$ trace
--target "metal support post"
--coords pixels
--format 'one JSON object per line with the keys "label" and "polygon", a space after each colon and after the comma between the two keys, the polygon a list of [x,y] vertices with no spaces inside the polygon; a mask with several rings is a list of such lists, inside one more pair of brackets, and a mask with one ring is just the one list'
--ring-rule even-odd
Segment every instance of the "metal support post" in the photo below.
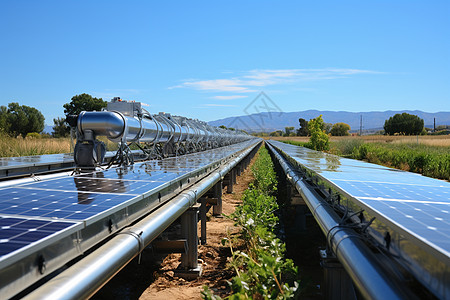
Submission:
{"label": "metal support post", "polygon": [[326,250],[320,250],[321,261],[321,265],[324,270],[324,278],[323,291],[324,299],[331,300],[344,299],[355,300],[357,299],[355,290],[351,279],[337,258],[328,254],[327,254]]}
{"label": "metal support post", "polygon": [[227,187],[227,192],[228,194],[233,193],[233,175],[232,177],[233,169],[232,168],[226,175],[224,179],[225,183]]}
{"label": "metal support post", "polygon": [[239,163],[236,167],[236,172],[237,174],[235,175],[240,176],[241,174],[241,164],[243,163]]}
{"label": "metal support post", "polygon": [[182,277],[186,279],[194,279],[201,276],[202,270],[201,266],[198,265],[198,236],[197,231],[198,215],[198,211],[199,207],[196,205],[189,208],[185,211],[181,217],[181,225],[182,237],[187,240],[187,252],[181,255],[181,264],[179,268],[176,272],[177,276]]}
{"label": "metal support post", "polygon": [[237,184],[237,174],[236,167],[232,169],[231,172],[233,184]]}
{"label": "metal support post", "polygon": [[214,185],[213,190],[213,197],[216,198],[217,198],[217,204],[213,206],[213,215],[216,216],[221,216],[222,212],[222,180],[220,180]]}
{"label": "metal support post", "polygon": [[206,197],[202,197],[199,199],[201,204],[200,209],[201,230],[201,236],[200,241],[201,239],[201,244],[204,245],[206,244],[207,237],[206,224],[206,211],[207,213],[206,204],[207,200]]}

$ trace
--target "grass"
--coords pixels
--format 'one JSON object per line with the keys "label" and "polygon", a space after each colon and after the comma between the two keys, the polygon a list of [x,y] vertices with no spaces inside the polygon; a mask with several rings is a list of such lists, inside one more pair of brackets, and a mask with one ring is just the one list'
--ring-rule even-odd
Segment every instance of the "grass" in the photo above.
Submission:
{"label": "grass", "polygon": [[14,157],[46,154],[67,153],[71,152],[71,145],[70,138],[24,138],[20,137],[14,138],[8,136],[8,135],[0,133],[0,157]]}
{"label": "grass", "polygon": [[342,141],[333,143],[333,147],[334,153],[340,155],[356,159],[364,160],[369,162],[388,166],[407,171],[419,173],[433,178],[450,180],[450,146],[434,146],[423,144],[402,144],[394,143],[388,144],[384,143],[366,143],[347,141]]}
{"label": "grass", "polygon": [[[38,155],[50,154],[67,153],[73,152],[73,146],[70,138],[48,138],[28,137],[24,138],[20,137],[14,138],[0,132],[0,157],[14,157]],[[117,145],[104,138],[100,137],[99,139],[106,143],[108,151],[112,151],[117,149]]]}

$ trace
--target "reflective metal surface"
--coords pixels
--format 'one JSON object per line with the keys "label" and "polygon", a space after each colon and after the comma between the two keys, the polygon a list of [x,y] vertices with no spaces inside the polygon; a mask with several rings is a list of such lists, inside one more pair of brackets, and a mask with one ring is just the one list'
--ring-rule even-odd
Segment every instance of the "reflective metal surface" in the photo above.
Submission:
{"label": "reflective metal surface", "polygon": [[[124,134],[126,128],[125,125],[125,116],[118,112],[107,111],[97,112],[88,112],[84,111],[79,114],[78,120],[78,131],[83,132],[86,130],[90,130],[94,131],[98,135],[106,136],[111,139],[115,139],[119,137]],[[134,123],[130,122],[129,126],[132,128]]]}

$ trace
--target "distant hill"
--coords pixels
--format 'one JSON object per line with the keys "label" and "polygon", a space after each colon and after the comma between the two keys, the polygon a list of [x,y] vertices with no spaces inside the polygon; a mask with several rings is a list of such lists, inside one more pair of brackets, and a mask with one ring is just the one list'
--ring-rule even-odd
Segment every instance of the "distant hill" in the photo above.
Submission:
{"label": "distant hill", "polygon": [[292,126],[298,129],[299,125],[298,118],[309,120],[322,114],[325,123],[332,123],[343,122],[349,124],[352,130],[359,130],[360,126],[360,119],[362,115],[363,130],[374,129],[382,129],[384,125],[385,120],[396,114],[405,112],[411,114],[416,115],[423,119],[426,127],[433,128],[433,120],[436,119],[436,126],[441,125],[450,125],[450,112],[445,112],[429,113],[417,110],[413,111],[405,110],[406,111],[362,112],[330,111],[306,110],[308,111],[290,112],[267,112],[227,118],[208,122],[211,126],[218,126],[223,125],[230,127],[246,130],[252,132],[271,132],[277,130],[282,130],[286,127]]}

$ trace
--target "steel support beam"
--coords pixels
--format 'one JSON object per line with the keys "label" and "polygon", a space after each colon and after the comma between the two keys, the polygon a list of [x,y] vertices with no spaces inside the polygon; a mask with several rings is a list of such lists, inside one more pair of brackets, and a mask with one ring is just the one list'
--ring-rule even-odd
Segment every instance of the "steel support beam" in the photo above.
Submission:
{"label": "steel support beam", "polygon": [[198,237],[197,233],[198,215],[199,205],[194,205],[185,211],[181,217],[181,224],[182,238],[187,239],[187,252],[181,255],[181,268],[184,270],[192,270],[198,268]]}
{"label": "steel support beam", "polygon": [[216,198],[217,198],[217,204],[213,206],[213,215],[217,217],[222,215],[222,185],[223,181],[221,179],[220,181],[216,183],[216,184],[213,188],[213,193],[214,193],[213,197]]}

